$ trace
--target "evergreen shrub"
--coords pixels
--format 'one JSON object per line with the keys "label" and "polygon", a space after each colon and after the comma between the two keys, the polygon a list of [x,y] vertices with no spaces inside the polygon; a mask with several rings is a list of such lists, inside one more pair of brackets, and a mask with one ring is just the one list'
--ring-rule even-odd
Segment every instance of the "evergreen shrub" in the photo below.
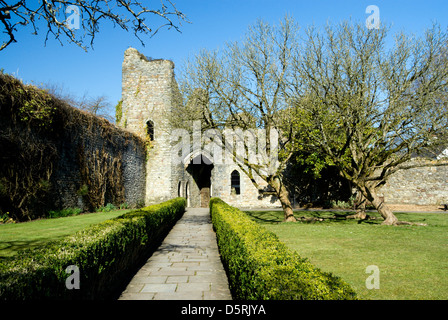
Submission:
{"label": "evergreen shrub", "polygon": [[[129,212],[116,218],[91,226],[63,239],[49,243],[40,249],[25,250],[13,257],[0,260],[0,300],[90,299],[108,299],[118,291],[129,278],[129,273],[147,259],[152,250],[156,249],[163,238],[185,211],[186,202],[184,198],[177,198],[166,202]],[[70,266],[76,266],[79,270],[79,289],[68,289],[65,282],[72,275],[65,270]]]}
{"label": "evergreen shrub", "polygon": [[356,299],[356,294],[352,288],[340,278],[315,267],[306,259],[302,258],[294,251],[289,249],[280,241],[276,235],[259,225],[238,209],[230,206],[219,198],[212,198],[210,202],[210,209],[213,225],[216,231],[218,244],[223,263],[228,274],[230,288],[234,299],[241,300],[331,300],[350,299]]}

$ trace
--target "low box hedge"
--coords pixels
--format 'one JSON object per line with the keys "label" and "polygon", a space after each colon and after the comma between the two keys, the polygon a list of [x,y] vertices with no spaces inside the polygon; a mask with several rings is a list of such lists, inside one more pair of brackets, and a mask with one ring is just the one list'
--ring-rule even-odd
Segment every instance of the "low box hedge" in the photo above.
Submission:
{"label": "low box hedge", "polygon": [[[121,288],[129,278],[130,272],[147,259],[152,250],[156,249],[160,242],[185,211],[186,202],[184,198],[177,198],[166,202],[130,212],[118,217],[87,228],[63,239],[49,243],[42,248],[30,250],[25,250],[13,258],[6,259],[0,263],[0,300],[59,299],[107,299],[117,294],[117,289]],[[79,289],[68,289],[65,282],[72,274],[66,272],[66,268],[73,265],[79,268]]]}
{"label": "low box hedge", "polygon": [[296,252],[289,249],[283,243],[279,241],[276,235],[259,225],[238,209],[230,206],[219,198],[212,198],[210,202],[210,209],[213,225],[216,231],[219,250],[228,275],[230,288],[234,299],[239,300],[322,300],[345,299],[356,299],[356,293],[347,283],[330,273],[326,273],[315,267],[306,259],[301,258]]}

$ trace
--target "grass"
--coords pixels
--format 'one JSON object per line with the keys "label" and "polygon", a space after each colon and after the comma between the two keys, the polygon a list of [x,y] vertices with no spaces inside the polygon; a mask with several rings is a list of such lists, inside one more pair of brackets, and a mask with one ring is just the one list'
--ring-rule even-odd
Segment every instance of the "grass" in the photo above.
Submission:
{"label": "grass", "polygon": [[[426,223],[428,226],[381,226],[381,219],[364,222],[343,219],[347,213],[336,212],[340,219],[335,219],[313,222],[282,223],[283,211],[247,211],[250,217],[271,231],[278,235],[279,239],[296,251],[303,257],[307,257],[314,265],[341,277],[355,289],[361,299],[394,300],[444,300],[448,299],[448,213],[396,213],[398,218],[405,221]],[[380,289],[366,289],[366,280],[372,273],[366,273],[366,268],[371,265],[378,266],[380,273]],[[328,218],[334,216],[335,212],[327,211],[296,211],[296,217],[315,217]]]}
{"label": "grass", "polygon": [[21,250],[40,246],[49,241],[56,240],[76,232],[91,225],[122,215],[131,210],[114,210],[116,211],[91,213],[60,218],[36,220],[35,221],[13,224],[4,224],[0,225],[0,258],[12,256]]}

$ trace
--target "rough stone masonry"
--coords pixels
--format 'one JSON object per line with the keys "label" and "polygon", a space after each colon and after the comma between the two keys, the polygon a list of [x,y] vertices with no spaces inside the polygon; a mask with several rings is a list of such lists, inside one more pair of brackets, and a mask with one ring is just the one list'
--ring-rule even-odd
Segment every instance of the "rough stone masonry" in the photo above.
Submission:
{"label": "rough stone masonry", "polygon": [[[280,203],[274,195],[261,196],[259,191],[236,164],[208,164],[204,162],[199,165],[195,165],[192,160],[196,157],[208,157],[204,153],[191,150],[182,163],[174,163],[172,159],[172,146],[171,135],[174,129],[170,120],[170,115],[176,103],[181,101],[180,94],[174,72],[174,63],[167,60],[150,60],[133,48],[125,50],[122,71],[122,114],[120,126],[147,140],[148,144],[148,154],[146,166],[146,204],[161,202],[179,196],[187,197],[188,206],[197,207],[207,207],[210,197],[219,197],[231,205],[254,207],[279,207]],[[268,185],[260,178],[256,177],[260,186]],[[232,187],[236,188],[239,192],[232,191]]]}

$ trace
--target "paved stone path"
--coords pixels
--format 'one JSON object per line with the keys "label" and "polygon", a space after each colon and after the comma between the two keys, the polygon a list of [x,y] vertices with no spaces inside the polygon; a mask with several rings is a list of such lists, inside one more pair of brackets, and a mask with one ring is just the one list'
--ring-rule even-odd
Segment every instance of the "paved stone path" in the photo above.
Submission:
{"label": "paved stone path", "polygon": [[231,300],[227,277],[222,264],[218,250],[215,233],[212,227],[211,220],[208,208],[188,208],[183,216],[172,229],[156,252],[149,258],[147,262],[135,275],[118,300]]}

